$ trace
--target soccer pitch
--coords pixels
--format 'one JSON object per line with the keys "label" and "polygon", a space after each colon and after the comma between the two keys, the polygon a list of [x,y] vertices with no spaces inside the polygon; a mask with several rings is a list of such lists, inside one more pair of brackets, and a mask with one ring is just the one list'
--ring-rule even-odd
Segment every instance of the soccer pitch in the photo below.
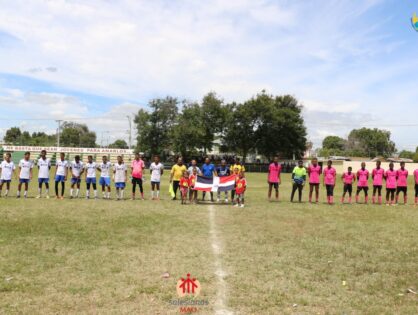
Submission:
{"label": "soccer pitch", "polygon": [[[418,287],[418,252],[416,244],[418,212],[412,205],[392,207],[358,204],[329,206],[325,204],[325,191],[322,186],[320,204],[290,203],[290,175],[284,175],[280,191],[281,202],[267,202],[266,174],[247,174],[248,185],[245,208],[235,208],[229,205],[203,203],[196,205],[185,205],[169,200],[167,175],[163,176],[162,201],[149,201],[149,182],[145,183],[145,194],[148,200],[140,201],[35,199],[37,184],[32,181],[28,199],[15,199],[16,180],[9,199],[0,198],[0,313],[44,314],[71,313],[91,313],[180,314],[181,308],[169,302],[177,299],[176,282],[189,273],[200,281],[201,287],[200,295],[194,299],[209,301],[207,305],[197,307],[200,314],[416,314],[418,299],[414,292]],[[342,185],[339,179],[334,200],[339,201]],[[413,200],[412,181],[409,190],[411,204]],[[307,200],[308,191],[306,186],[303,200]],[[124,196],[130,196],[129,184]],[[83,196],[85,185],[83,181],[81,192]],[[167,272],[169,277],[161,276]]]}

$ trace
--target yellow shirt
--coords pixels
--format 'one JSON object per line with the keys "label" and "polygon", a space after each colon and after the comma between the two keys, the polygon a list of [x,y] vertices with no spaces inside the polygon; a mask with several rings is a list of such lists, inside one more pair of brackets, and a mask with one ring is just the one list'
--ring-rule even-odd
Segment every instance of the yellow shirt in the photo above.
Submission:
{"label": "yellow shirt", "polygon": [[184,165],[179,166],[178,164],[173,165],[173,166],[171,170],[171,174],[173,175],[173,180],[176,181],[180,181],[180,180],[183,175],[183,171],[187,171],[186,166]]}
{"label": "yellow shirt", "polygon": [[231,172],[234,172],[234,169],[237,168],[238,168],[239,172],[245,172],[245,168],[242,164],[238,165],[239,164],[235,164],[230,167]]}

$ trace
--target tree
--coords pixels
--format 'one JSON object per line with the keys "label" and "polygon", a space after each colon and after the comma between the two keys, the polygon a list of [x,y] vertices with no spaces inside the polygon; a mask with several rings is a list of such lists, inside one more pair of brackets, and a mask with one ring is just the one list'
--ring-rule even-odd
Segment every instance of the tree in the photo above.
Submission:
{"label": "tree", "polygon": [[353,129],[350,133],[348,137],[347,143],[347,147],[349,154],[354,155],[365,157],[377,156],[381,155],[387,157],[392,155],[396,150],[395,144],[390,138],[391,134],[390,131],[378,129],[360,128],[362,129]]}
{"label": "tree", "polygon": [[403,150],[399,153],[399,157],[402,158],[411,159],[413,160],[416,153],[416,152],[409,151],[405,150]]}
{"label": "tree", "polygon": [[22,133],[19,127],[13,127],[9,129],[6,132],[4,139],[5,143],[14,144],[21,144],[21,137]]}
{"label": "tree", "polygon": [[325,137],[322,143],[323,150],[324,149],[339,151],[344,151],[345,147],[345,142],[347,141],[342,138],[337,136],[328,136],[326,137]]}
{"label": "tree", "polygon": [[204,147],[204,142],[205,132],[202,126],[202,115],[201,107],[196,103],[184,105],[182,112],[178,117],[178,121],[177,125],[173,128],[173,139],[174,149],[176,152],[181,154],[184,158],[188,158],[191,154],[196,154],[198,149]]}
{"label": "tree", "polygon": [[42,132],[33,132],[31,136],[31,142],[30,140],[31,145],[38,146],[51,146],[55,145],[56,141],[56,135],[47,135],[46,133]]}
{"label": "tree", "polygon": [[89,129],[85,124],[81,124],[70,122],[63,122],[61,129],[61,134],[60,141],[62,146],[73,147],[96,147],[96,133],[89,130]]}
{"label": "tree", "polygon": [[200,124],[203,129],[203,134],[201,138],[202,147],[205,155],[208,150],[212,150],[214,140],[216,135],[222,133],[224,129],[227,113],[223,104],[223,100],[218,97],[215,92],[211,92],[203,97],[201,107],[201,120]]}
{"label": "tree", "polygon": [[108,146],[110,148],[127,149],[129,148],[127,143],[126,141],[121,139],[118,139],[113,142],[113,143]]}
{"label": "tree", "polygon": [[141,109],[135,117],[135,122],[137,129],[137,150],[146,152],[152,155],[165,153],[172,149],[172,143],[173,129],[177,121],[178,109],[178,105],[179,101],[175,98],[168,96],[163,99],[157,99],[151,100],[149,104],[151,111],[149,112]]}
{"label": "tree", "polygon": [[263,91],[255,97],[241,104],[232,104],[229,110],[231,114],[227,124],[227,129],[224,137],[224,141],[228,149],[242,154],[245,160],[248,153],[256,151],[270,159],[275,155],[279,154],[283,157],[291,158],[294,154],[297,157],[301,157],[306,149],[306,130],[301,113],[302,108],[294,97],[288,95],[275,97]]}
{"label": "tree", "polygon": [[257,118],[258,116],[257,112],[248,102],[241,104],[233,103],[229,105],[230,114],[227,118],[226,129],[223,139],[224,146],[223,151],[231,151],[243,156],[243,162],[245,162],[246,158],[249,153],[253,152],[255,148],[256,138],[255,134]]}
{"label": "tree", "polygon": [[307,134],[302,115],[302,107],[294,97],[289,95],[279,96],[274,97],[263,91],[256,98],[259,102],[263,102],[266,104],[260,107],[262,120],[257,135],[257,139],[260,139],[256,147],[259,152],[269,159],[278,154],[284,158],[291,158],[294,156],[297,158],[301,158],[306,150],[307,141],[306,136]]}

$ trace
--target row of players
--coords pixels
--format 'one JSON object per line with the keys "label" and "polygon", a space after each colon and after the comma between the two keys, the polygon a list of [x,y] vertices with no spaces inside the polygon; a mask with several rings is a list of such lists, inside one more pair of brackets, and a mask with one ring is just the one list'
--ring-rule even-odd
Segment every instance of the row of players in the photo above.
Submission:
{"label": "row of players", "polygon": [[[111,187],[111,174],[115,184],[117,199],[123,199],[124,191],[128,177],[128,169],[121,156],[117,156],[117,162],[113,165],[108,161],[107,156],[103,156],[101,164],[94,162],[92,155],[88,156],[88,160],[85,164],[81,161],[80,156],[76,155],[74,161],[70,162],[65,159],[65,153],[61,153],[58,161],[57,159],[54,177],[56,198],[63,199],[65,188],[65,183],[71,174],[71,181],[70,198],[79,197],[81,180],[84,173],[87,188],[86,193],[86,198],[90,199],[90,189],[93,188],[94,198],[97,198],[97,190],[96,173],[100,171],[100,176],[99,183],[102,187],[103,199],[110,199]],[[30,159],[30,152],[26,152],[23,159],[18,163],[19,171],[18,177],[19,181],[17,193],[17,198],[20,198],[21,194],[22,186],[24,186],[24,197],[27,197],[29,183],[32,178],[32,171],[35,163]],[[38,193],[37,198],[41,198],[43,185],[45,185],[45,197],[49,199],[49,181],[51,169],[51,163],[50,159],[46,157],[47,152],[42,150],[41,155],[37,163],[38,171]],[[13,175],[15,173],[16,167],[11,159],[11,153],[6,153],[5,159],[0,165],[0,196],[2,196],[2,190],[4,185],[6,185],[6,191],[4,196],[8,195]],[[156,197],[159,198],[159,183],[160,177],[163,172],[163,165],[157,160],[151,166],[151,178],[158,187]],[[139,169],[141,173],[141,196],[143,199],[142,184],[142,171],[145,166],[141,158],[132,162],[132,175],[134,179]],[[136,185],[134,185],[133,198],[135,197],[135,189]],[[61,183],[61,191],[58,190]]]}
{"label": "row of players", "polygon": [[[408,171],[405,167],[405,162],[400,162],[400,168],[395,171],[393,161],[389,165],[389,169],[385,170],[381,167],[381,162],[377,161],[374,169],[370,173],[366,168],[366,164],[362,161],[361,168],[354,174],[352,167],[348,167],[347,171],[343,173],[341,177],[344,185],[343,190],[343,194],[340,201],[344,204],[346,195],[348,194],[348,203],[352,201],[353,184],[357,179],[357,190],[355,195],[355,199],[358,204],[360,195],[363,190],[365,196],[364,200],[367,205],[369,197],[368,191],[369,189],[369,179],[371,176],[373,185],[372,204],[377,203],[382,204],[382,189],[384,181],[386,185],[386,205],[394,205],[398,203],[400,193],[403,193],[404,203],[407,204],[408,177],[409,175]],[[327,162],[327,166],[322,169],[315,157],[306,169],[301,160],[293,170],[292,177],[293,184],[291,196],[291,202],[294,198],[295,192],[298,191],[299,199],[301,203],[303,187],[309,176],[309,202],[312,202],[313,194],[315,192],[316,203],[319,198],[319,188],[321,181],[321,175],[323,175],[322,182],[326,189],[327,201],[330,205],[334,203],[334,190],[336,183],[337,174],[336,170],[332,165],[332,160]],[[278,199],[278,186],[280,183],[280,177],[281,167],[276,156],[273,163],[269,167],[268,179],[269,187],[268,197],[271,199],[272,187],[276,192],[276,199]],[[415,187],[415,205],[418,205],[418,169],[413,172]]]}
{"label": "row of players", "polygon": [[[84,174],[86,185],[86,198],[90,199],[90,191],[93,187],[94,198],[97,198],[97,191],[96,174],[100,172],[99,184],[102,188],[103,198],[110,199],[111,187],[111,174],[115,184],[117,199],[123,199],[124,191],[128,177],[128,168],[120,155],[117,159],[117,163],[113,165],[108,161],[107,156],[103,156],[101,164],[94,162],[92,156],[88,156],[87,164],[81,161],[80,156],[75,156],[74,162],[68,162],[65,158],[65,154],[61,153],[57,161],[54,175],[55,183],[55,191],[57,199],[63,199],[66,179],[71,178],[70,198],[79,198],[81,180]],[[193,159],[188,171],[183,164],[182,158],[179,158],[171,171],[170,182],[173,186],[174,198],[176,199],[177,190],[180,189],[183,204],[186,200],[184,191],[190,192],[190,201],[197,201],[197,191],[194,191],[194,183],[197,175],[214,176],[225,176],[230,174],[224,160],[216,170],[207,158],[201,170]],[[35,164],[30,158],[30,152],[26,152],[23,159],[18,164],[19,172],[18,177],[19,181],[16,198],[20,198],[22,187],[24,187],[24,197],[27,197],[29,183],[32,178],[32,171]],[[49,199],[49,181],[51,169],[51,162],[46,156],[47,152],[43,149],[37,163],[38,171],[38,193],[37,198],[41,198],[44,184],[46,192],[45,197]],[[138,152],[130,165],[132,186],[132,200],[135,200],[136,186],[139,186],[141,199],[144,199],[143,185],[145,164]],[[9,194],[12,178],[16,168],[11,158],[11,154],[7,153],[4,160],[0,165],[0,198],[2,194],[3,185],[6,185],[5,197]],[[151,199],[159,199],[160,193],[160,182],[165,168],[156,155],[150,166],[151,184]],[[238,189],[235,195],[235,189],[231,196],[233,200],[236,195],[239,204],[243,205],[243,194],[247,185],[243,174],[238,174],[245,169],[239,162],[234,167]],[[228,202],[227,193],[225,193],[225,201]],[[61,183],[61,192],[58,190]],[[211,199],[213,202],[213,196],[211,192]],[[218,202],[220,197],[220,193],[218,193]],[[206,194],[203,193],[203,200]]]}

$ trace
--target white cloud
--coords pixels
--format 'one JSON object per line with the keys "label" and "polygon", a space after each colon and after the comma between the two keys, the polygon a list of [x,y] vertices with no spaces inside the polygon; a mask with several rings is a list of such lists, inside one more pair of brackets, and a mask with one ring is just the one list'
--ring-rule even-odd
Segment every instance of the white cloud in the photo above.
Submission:
{"label": "white cloud", "polygon": [[[358,37],[345,24],[350,16],[357,15],[375,5],[375,1],[359,1],[353,6],[351,1],[335,2],[323,7],[300,1],[289,2],[240,0],[227,2],[219,0],[205,1],[145,1],[127,0],[115,2],[105,1],[43,1],[39,0],[27,1],[20,0],[7,3],[0,12],[0,29],[21,40],[19,44],[0,53],[0,71],[27,75],[77,90],[102,95],[130,99],[163,93],[199,97],[213,86],[220,87],[219,93],[224,95],[226,99],[242,99],[256,93],[260,87],[300,84],[300,80],[309,75],[321,74],[328,68],[322,64],[319,68],[311,67],[309,72],[298,70],[305,67],[305,63],[317,59],[327,63],[340,61],[348,54],[361,54],[366,52],[354,50],[355,47],[365,47],[363,37]],[[368,42],[373,34],[368,34]]]}
{"label": "white cloud", "polygon": [[[97,134],[97,143],[105,145],[119,139],[123,139],[128,142],[129,137],[127,131],[129,127],[127,115],[133,117],[141,107],[141,105],[125,103],[112,106],[98,115],[90,111],[88,107],[75,97],[62,94],[52,93],[27,93],[17,90],[0,90],[0,108],[6,109],[6,116],[0,116],[0,134],[3,135],[7,129],[13,126],[17,126],[24,130],[31,132],[37,132],[41,131],[51,134],[56,132],[57,125],[56,120],[63,120],[72,121],[85,124]],[[135,129],[133,125],[133,141],[135,138]]]}

